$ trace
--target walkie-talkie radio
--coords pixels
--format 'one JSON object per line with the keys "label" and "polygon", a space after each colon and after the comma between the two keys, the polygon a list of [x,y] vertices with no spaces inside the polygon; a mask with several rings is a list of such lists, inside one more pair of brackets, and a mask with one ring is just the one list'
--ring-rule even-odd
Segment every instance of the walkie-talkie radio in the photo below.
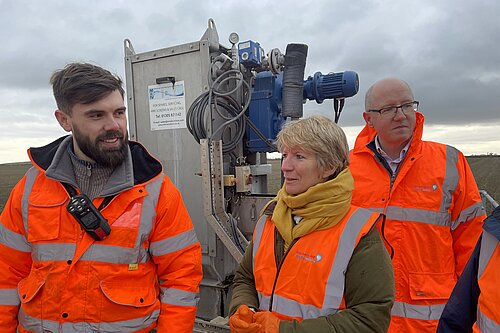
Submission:
{"label": "walkie-talkie radio", "polygon": [[93,204],[91,200],[84,194],[79,194],[70,198],[70,200],[66,207],[69,213],[73,215],[78,222],[89,235],[96,240],[103,240],[111,233],[111,229],[107,221]]}

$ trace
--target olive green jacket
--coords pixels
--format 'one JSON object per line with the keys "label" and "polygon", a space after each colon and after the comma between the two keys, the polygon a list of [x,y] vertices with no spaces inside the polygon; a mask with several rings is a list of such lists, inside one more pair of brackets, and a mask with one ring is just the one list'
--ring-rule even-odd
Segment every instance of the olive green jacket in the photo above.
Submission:
{"label": "olive green jacket", "polygon": [[[312,332],[316,333],[325,332],[344,332],[348,333],[381,332],[387,332],[390,322],[390,316],[395,294],[394,275],[390,258],[381,239],[378,229],[374,228],[360,240],[353,253],[346,272],[344,297],[346,309],[325,317],[304,320],[300,322],[295,320],[289,321],[281,321],[279,332]],[[243,304],[258,309],[259,305],[253,273],[252,256],[252,242],[248,247],[235,275],[232,299],[230,303],[230,316],[234,313],[239,306]],[[275,245],[275,251],[279,258],[283,258],[283,243],[278,240]]]}

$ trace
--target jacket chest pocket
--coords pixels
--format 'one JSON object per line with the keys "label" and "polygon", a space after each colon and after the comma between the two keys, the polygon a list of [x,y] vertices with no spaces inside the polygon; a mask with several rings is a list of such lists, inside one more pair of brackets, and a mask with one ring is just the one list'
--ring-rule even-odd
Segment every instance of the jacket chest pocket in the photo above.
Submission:
{"label": "jacket chest pocket", "polygon": [[65,207],[64,205],[67,200],[66,196],[65,198],[57,198],[52,202],[29,201],[28,204],[28,241],[31,242],[44,241],[57,239],[59,237],[61,224],[61,218],[62,214],[65,214]]}
{"label": "jacket chest pocket", "polygon": [[141,235],[138,241],[141,220],[142,208],[142,204],[136,202],[131,204],[122,212],[117,216],[109,216],[108,221],[110,224],[112,229],[111,234],[104,242],[121,246],[122,247],[131,248],[141,245],[135,242],[147,239],[147,235],[144,237]]}

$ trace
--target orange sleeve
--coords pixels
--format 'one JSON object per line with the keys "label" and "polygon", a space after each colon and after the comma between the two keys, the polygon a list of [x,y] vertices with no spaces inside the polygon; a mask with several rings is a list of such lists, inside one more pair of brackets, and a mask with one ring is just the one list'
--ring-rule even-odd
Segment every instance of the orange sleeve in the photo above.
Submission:
{"label": "orange sleeve", "polygon": [[456,276],[459,277],[463,270],[471,254],[482,231],[483,221],[486,217],[481,198],[472,172],[463,154],[459,152],[458,157],[457,168],[459,172],[459,182],[456,190],[453,195],[453,205],[451,214],[452,218],[452,234],[456,265]]}
{"label": "orange sleeve", "polygon": [[17,290],[17,286],[20,280],[28,276],[29,274],[32,262],[30,248],[26,239],[26,233],[24,227],[21,208],[21,204],[25,181],[24,177],[13,189],[5,206],[0,217],[0,333],[16,332],[18,314],[20,302]]}
{"label": "orange sleeve", "polygon": [[193,329],[199,296],[199,287],[202,277],[202,269],[201,246],[195,234],[193,225],[179,192],[167,177],[165,177],[157,208],[157,214],[151,240],[153,259],[157,265],[160,284],[160,291],[161,309],[158,321],[158,332],[168,332],[191,333]]}

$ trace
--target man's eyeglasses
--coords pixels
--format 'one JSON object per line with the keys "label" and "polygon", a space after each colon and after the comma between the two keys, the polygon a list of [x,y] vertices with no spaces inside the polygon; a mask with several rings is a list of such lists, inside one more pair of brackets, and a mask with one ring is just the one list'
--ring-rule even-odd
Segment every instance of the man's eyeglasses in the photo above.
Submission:
{"label": "man's eyeglasses", "polygon": [[405,103],[398,106],[394,106],[386,107],[377,110],[373,109],[372,110],[368,110],[368,112],[376,112],[380,114],[382,118],[393,118],[395,117],[398,110],[398,109],[402,109],[401,110],[405,116],[410,115],[418,110],[419,102],[417,101],[413,101],[411,102]]}

